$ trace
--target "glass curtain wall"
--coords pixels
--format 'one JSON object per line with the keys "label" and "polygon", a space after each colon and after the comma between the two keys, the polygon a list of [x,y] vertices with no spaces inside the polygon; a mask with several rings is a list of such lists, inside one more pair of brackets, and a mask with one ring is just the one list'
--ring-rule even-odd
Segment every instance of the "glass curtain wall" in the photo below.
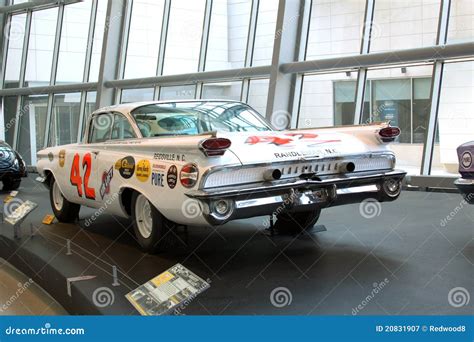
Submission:
{"label": "glass curtain wall", "polygon": [[132,10],[126,57],[125,70],[124,78],[135,78],[151,76],[156,74],[162,27],[163,22],[164,0],[136,0],[132,2]]}
{"label": "glass curtain wall", "polygon": [[[157,87],[140,85],[140,77],[152,77],[162,70],[164,75],[170,75],[270,65],[273,57],[278,6],[277,0],[213,0],[212,4],[206,0],[134,0],[126,0],[130,11],[120,18],[130,20],[123,27],[124,44],[120,48],[121,58],[115,61],[116,78],[136,79],[133,89],[117,89],[114,98],[121,102],[150,100],[157,97],[162,100],[204,98],[243,99],[265,116],[268,99],[269,75],[242,76],[237,74],[230,78],[203,81],[195,77]],[[104,32],[107,25],[120,25],[122,21],[112,17],[106,22],[107,0],[88,0],[66,5],[62,3],[50,8],[43,7],[10,15],[4,41],[3,88],[36,87],[98,81]],[[419,174],[431,103],[431,81],[433,65],[384,66],[368,69],[363,102],[362,122],[390,120],[402,128],[403,133],[392,147],[399,155],[400,165],[412,174]],[[5,93],[1,100],[1,122],[4,127],[0,136],[17,147],[34,163],[34,152],[46,142],[52,145],[78,141],[78,125],[85,123],[82,119],[95,108],[97,87],[91,84],[91,88],[54,90],[48,95],[36,90],[39,95],[25,95]],[[364,23],[366,0],[305,0],[310,10],[308,17],[284,17],[285,26],[297,20],[307,20],[308,32],[305,60],[331,58],[359,54],[364,28],[371,23]],[[454,176],[456,171],[455,145],[474,139],[467,127],[472,127],[470,101],[472,97],[473,61],[446,63],[443,72],[436,139],[431,173]],[[446,4],[439,0],[377,0],[374,7],[370,53],[427,47],[435,44],[441,6]],[[297,125],[301,128],[352,124],[356,107],[357,66],[351,69],[302,74],[302,87],[293,91],[299,97],[291,100],[299,104]],[[474,6],[471,0],[450,1],[447,44],[472,42],[474,38]],[[87,41],[91,28],[93,32],[91,42]],[[85,65],[90,51],[90,65]]]}
{"label": "glass curtain wall", "polygon": [[4,35],[5,42],[8,46],[7,51],[7,58],[5,67],[4,86],[6,88],[15,88],[19,87],[21,61],[23,53],[23,47],[25,35],[26,14],[21,14],[17,15],[12,15],[9,27],[5,27],[8,33]]}
{"label": "glass curtain wall", "polygon": [[53,146],[69,144],[77,141],[80,113],[80,103],[81,93],[66,93],[64,94],[55,94],[54,96],[52,118],[51,124],[52,132],[50,144]]}
{"label": "glass curtain wall", "polygon": [[474,141],[474,61],[456,63],[448,63],[444,65],[438,116],[438,138],[434,148],[432,169],[430,174],[439,175],[449,175],[456,176],[458,173],[458,158],[456,150],[458,146],[467,142]]}
{"label": "glass curtain wall", "polygon": [[0,119],[1,121],[3,118],[2,126],[3,130],[0,131],[0,139],[6,141],[9,145],[13,146],[14,142],[14,132],[17,125],[17,121],[16,117],[18,96],[7,96],[1,98],[1,111],[3,115]]}
{"label": "glass curtain wall", "polygon": [[206,0],[174,0],[171,1],[170,18],[168,26],[168,30],[163,75],[190,73],[198,71],[198,67],[203,30],[204,16]]}
{"label": "glass curtain wall", "polygon": [[62,25],[56,80],[56,84],[75,83],[80,83],[83,79],[88,36],[91,13],[92,0],[85,1],[65,6]]}
{"label": "glass curtain wall", "polygon": [[201,98],[206,99],[224,99],[240,101],[241,96],[242,82],[238,81],[236,82],[231,82],[209,83],[203,84]]}
{"label": "glass curtain wall", "polygon": [[32,12],[32,18],[28,48],[25,81],[25,86],[41,86],[50,84],[53,59],[53,54],[58,13],[58,8],[51,8]]}
{"label": "glass curtain wall", "polygon": [[44,137],[47,129],[46,125],[47,121],[47,113],[48,95],[32,95],[23,97],[22,104],[19,115],[20,126],[18,142],[18,150],[25,160],[28,165],[34,165],[36,162],[36,152],[44,147]]}
{"label": "glass curtain wall", "polygon": [[374,22],[373,20],[370,50],[372,52],[376,52],[415,48],[436,45],[436,40],[441,0],[384,0],[382,1],[375,1]]}
{"label": "glass curtain wall", "polygon": [[318,58],[334,57],[359,53],[361,40],[363,31],[363,24],[365,12],[365,0],[313,0],[311,8],[311,13],[306,56],[307,61]]}
{"label": "glass curtain wall", "polygon": [[248,36],[252,2],[251,0],[220,0],[213,2],[212,9],[205,68],[206,71],[231,69],[243,67],[245,63],[246,51]]}

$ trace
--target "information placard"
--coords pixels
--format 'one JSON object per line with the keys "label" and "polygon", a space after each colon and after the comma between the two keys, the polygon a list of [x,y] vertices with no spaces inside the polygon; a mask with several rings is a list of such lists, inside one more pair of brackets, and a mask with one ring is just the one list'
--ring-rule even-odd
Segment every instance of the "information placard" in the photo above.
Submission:
{"label": "information placard", "polygon": [[126,295],[126,297],[137,310],[143,315],[151,316],[167,314],[175,310],[179,310],[192,301],[198,295],[210,287],[210,284],[180,264],[177,264]]}
{"label": "information placard", "polygon": [[25,219],[27,215],[37,207],[37,204],[31,201],[27,200],[20,205],[9,215],[5,217],[5,221],[11,224],[11,225],[15,225],[22,221],[24,219]]}

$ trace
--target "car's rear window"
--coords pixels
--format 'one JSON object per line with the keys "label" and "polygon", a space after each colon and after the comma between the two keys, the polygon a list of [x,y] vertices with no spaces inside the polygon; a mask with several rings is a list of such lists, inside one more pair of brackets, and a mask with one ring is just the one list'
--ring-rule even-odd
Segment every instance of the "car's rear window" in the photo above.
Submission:
{"label": "car's rear window", "polygon": [[245,132],[268,131],[272,129],[259,114],[247,105],[237,102],[197,101],[195,102],[176,102],[145,105],[132,111],[133,116],[143,136],[147,137],[173,135],[195,135],[213,131],[224,132]]}

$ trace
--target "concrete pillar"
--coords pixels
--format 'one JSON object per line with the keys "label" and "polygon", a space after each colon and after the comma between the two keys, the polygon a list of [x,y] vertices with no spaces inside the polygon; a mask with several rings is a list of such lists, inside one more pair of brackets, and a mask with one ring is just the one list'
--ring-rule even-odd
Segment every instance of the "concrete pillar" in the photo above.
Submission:
{"label": "concrete pillar", "polygon": [[105,82],[116,79],[118,72],[118,66],[122,49],[122,39],[123,27],[125,22],[126,4],[126,0],[114,0],[108,2],[105,28],[101,59],[97,92],[96,108],[112,105],[114,102],[114,89],[105,87]]}

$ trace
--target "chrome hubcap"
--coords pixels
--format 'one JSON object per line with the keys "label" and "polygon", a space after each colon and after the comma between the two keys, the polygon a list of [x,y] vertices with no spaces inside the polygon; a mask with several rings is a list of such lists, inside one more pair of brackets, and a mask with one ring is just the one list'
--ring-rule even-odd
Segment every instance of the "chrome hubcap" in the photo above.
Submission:
{"label": "chrome hubcap", "polygon": [[140,233],[143,238],[149,238],[152,232],[153,222],[151,208],[149,201],[142,195],[138,195],[135,206],[135,216],[137,226]]}
{"label": "chrome hubcap", "polygon": [[63,206],[64,200],[64,198],[57,184],[57,182],[54,182],[52,191],[53,197],[53,201],[55,208],[57,211],[61,211]]}
{"label": "chrome hubcap", "polygon": [[399,181],[395,180],[389,180],[385,182],[385,188],[388,194],[392,196],[395,196],[399,194],[401,189],[401,185]]}

